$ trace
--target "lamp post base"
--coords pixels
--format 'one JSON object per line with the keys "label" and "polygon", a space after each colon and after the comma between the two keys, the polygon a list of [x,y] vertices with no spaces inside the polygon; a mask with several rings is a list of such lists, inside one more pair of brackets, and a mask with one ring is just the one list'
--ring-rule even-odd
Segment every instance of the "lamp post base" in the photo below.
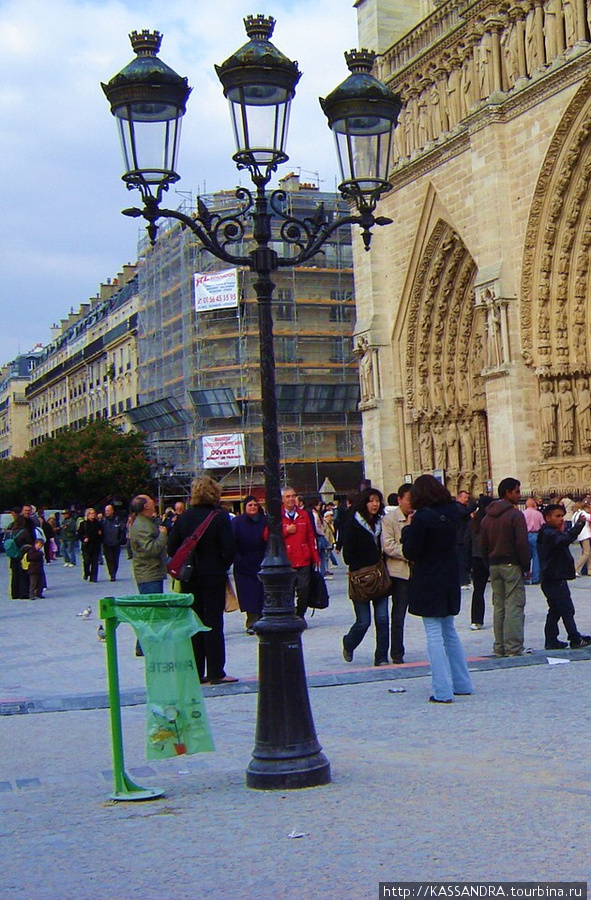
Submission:
{"label": "lamp post base", "polygon": [[246,771],[246,785],[251,788],[265,790],[280,790],[313,787],[331,783],[330,764],[324,755],[316,736],[308,694],[301,639],[301,634],[305,626],[303,620],[292,614],[265,615],[255,626],[259,639],[259,691],[256,740],[252,759]]}
{"label": "lamp post base", "polygon": [[246,784],[248,788],[263,790],[283,790],[309,788],[331,783],[330,763],[321,751],[309,757],[286,760],[253,759],[246,770]]}

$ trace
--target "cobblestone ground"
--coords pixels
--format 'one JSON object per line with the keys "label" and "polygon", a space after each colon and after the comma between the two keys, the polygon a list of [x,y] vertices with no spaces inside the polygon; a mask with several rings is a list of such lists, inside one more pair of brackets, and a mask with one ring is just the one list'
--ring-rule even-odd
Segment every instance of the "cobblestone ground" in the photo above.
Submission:
{"label": "cobblestone ground", "polygon": [[[74,707],[69,711],[2,716],[0,897],[7,900],[100,900],[205,898],[247,900],[360,900],[377,897],[379,881],[440,880],[586,880],[589,873],[591,770],[588,745],[591,668],[585,653],[535,653],[519,661],[490,661],[491,631],[471,632],[465,608],[457,624],[471,662],[476,694],[443,707],[427,703],[430,689],[421,622],[409,619],[407,666],[376,670],[371,666],[373,639],[369,634],[350,667],[340,657],[340,637],[352,619],[341,572],[333,580],[330,610],[315,616],[303,637],[308,674],[314,686],[310,693],[318,736],[333,768],[330,786],[294,792],[260,792],[246,789],[243,776],[253,748],[256,711],[256,640],[244,635],[241,614],[228,616],[228,670],[242,679],[236,690],[209,689],[208,708],[218,751],[164,762],[145,762],[143,705],[124,708],[126,768],[141,785],[163,787],[165,797],[146,803],[113,803],[108,796],[112,786],[108,713],[104,706],[104,648],[96,640],[96,602],[112,585],[85,585],[77,572],[50,565],[48,599],[26,603],[0,599],[0,712]],[[132,656],[132,631],[120,628],[120,659],[123,689],[142,694],[143,663]],[[540,649],[545,604],[537,588],[528,588],[527,642]],[[581,630],[591,630],[588,579],[580,579],[572,586]],[[125,561],[120,586],[126,594],[135,592]],[[94,613],[88,621],[75,616],[90,602]],[[0,572],[0,589],[6,598],[6,571]],[[405,693],[389,693],[390,687],[405,687]]]}

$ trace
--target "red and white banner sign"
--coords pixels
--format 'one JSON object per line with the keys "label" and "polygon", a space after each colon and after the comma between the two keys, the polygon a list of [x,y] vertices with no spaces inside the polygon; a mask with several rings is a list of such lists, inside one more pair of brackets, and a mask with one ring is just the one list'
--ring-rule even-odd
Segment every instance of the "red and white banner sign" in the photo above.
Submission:
{"label": "red and white banner sign", "polygon": [[238,289],[237,268],[207,273],[194,273],[195,297],[195,308],[198,313],[219,309],[238,307]]}
{"label": "red and white banner sign", "polygon": [[203,468],[223,468],[245,465],[244,433],[234,433],[233,434],[209,435],[202,437],[203,463]]}

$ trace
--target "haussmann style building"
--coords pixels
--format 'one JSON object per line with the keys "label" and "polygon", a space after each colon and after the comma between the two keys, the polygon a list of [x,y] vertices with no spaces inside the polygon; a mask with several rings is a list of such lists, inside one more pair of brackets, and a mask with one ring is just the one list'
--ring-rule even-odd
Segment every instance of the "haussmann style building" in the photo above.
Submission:
{"label": "haussmann style building", "polygon": [[[236,302],[218,309],[196,308],[195,277],[230,269],[206,251],[194,235],[173,221],[162,225],[154,247],[146,241],[140,247],[138,267],[139,288],[138,315],[139,405],[127,414],[134,426],[145,433],[162,487],[163,498],[185,493],[191,476],[205,472],[221,480],[225,500],[236,500],[251,491],[262,498],[264,488],[258,321],[257,303],[249,269],[237,268]],[[328,479],[338,492],[356,487],[363,476],[359,400],[358,364],[352,340],[354,311],[351,228],[341,228],[332,236],[322,253],[298,267],[273,273],[275,287],[273,302],[277,388],[283,477],[299,490],[312,494]],[[300,217],[313,215],[320,202],[329,214],[347,214],[347,208],[335,193],[322,192],[293,173],[281,180],[286,212]],[[203,198],[213,215],[229,215],[240,208],[234,189]],[[289,251],[277,230],[273,247],[281,255]],[[252,237],[247,231],[237,253],[247,253]]]}

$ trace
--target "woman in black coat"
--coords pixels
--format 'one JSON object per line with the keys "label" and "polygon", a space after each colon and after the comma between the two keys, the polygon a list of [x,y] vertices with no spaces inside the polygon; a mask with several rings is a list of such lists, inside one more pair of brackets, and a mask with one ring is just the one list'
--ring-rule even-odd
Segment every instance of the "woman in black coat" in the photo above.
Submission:
{"label": "woman in black coat", "polygon": [[402,531],[401,537],[404,556],[413,563],[409,583],[409,613],[423,618],[432,675],[433,695],[429,698],[432,702],[451,703],[454,695],[472,694],[472,685],[461,643],[454,626],[454,618],[460,611],[460,589],[456,542],[457,507],[448,490],[431,475],[420,475],[411,488],[411,505],[415,511],[410,522]]}
{"label": "woman in black coat", "polygon": [[225,651],[224,620],[227,571],[233,561],[235,553],[235,542],[228,514],[219,508],[221,489],[217,483],[206,476],[193,481],[190,507],[176,519],[171,531],[168,546],[168,554],[172,557],[184,540],[192,535],[202,522],[214,511],[214,516],[197,544],[192,561],[194,569],[189,580],[183,584],[183,589],[193,594],[194,600],[192,607],[204,625],[212,630],[193,635],[192,642],[198,672],[202,683],[222,684],[239,681],[225,674]]}
{"label": "woman in black coat", "polygon": [[246,613],[246,634],[254,634],[253,626],[262,614],[264,598],[263,586],[258,576],[264,555],[268,536],[267,520],[257,500],[252,494],[244,499],[244,512],[232,520],[231,524],[236,543],[236,551],[233,570],[240,610]]}
{"label": "woman in black coat", "polygon": [[[359,494],[346,521],[342,548],[343,558],[350,572],[375,564],[382,558],[381,531],[381,519],[384,509],[383,497],[380,491],[374,488],[368,488]],[[346,661],[351,662],[353,658],[353,652],[363,639],[370,625],[370,606],[373,605],[376,636],[376,646],[374,656],[374,666],[388,665],[389,633],[388,611],[389,595],[382,597],[369,603],[352,600],[357,619],[343,640],[343,655]]]}
{"label": "woman in black coat", "polygon": [[83,559],[83,578],[92,582],[98,582],[99,559],[102,546],[103,531],[95,509],[90,507],[86,511],[84,520],[80,524],[78,531],[78,537],[81,542],[81,546]]}

